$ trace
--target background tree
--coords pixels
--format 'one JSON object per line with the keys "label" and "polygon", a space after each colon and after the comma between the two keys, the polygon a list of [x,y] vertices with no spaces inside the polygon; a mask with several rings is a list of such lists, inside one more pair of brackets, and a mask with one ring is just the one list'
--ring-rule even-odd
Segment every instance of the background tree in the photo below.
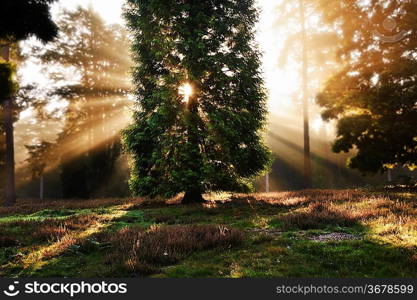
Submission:
{"label": "background tree", "polygon": [[29,157],[27,160],[29,164],[31,171],[33,180],[38,179],[40,183],[39,188],[39,196],[40,200],[44,200],[44,175],[45,169],[48,164],[48,162],[53,156],[53,148],[54,144],[44,141],[40,143],[35,145],[25,145],[29,153]]}
{"label": "background tree", "polygon": [[[49,6],[56,0],[3,0],[1,5],[3,12],[0,22],[0,45],[3,59],[7,62],[9,60],[10,46],[12,44],[25,39],[31,36],[35,36],[44,42],[52,40],[57,35],[57,28],[51,18],[49,11]],[[12,96],[7,99],[3,99],[4,113],[6,140],[6,172],[7,176],[6,193],[6,205],[14,205],[16,196],[15,188],[14,152],[13,129],[13,107]]]}
{"label": "background tree", "polygon": [[282,29],[286,31],[288,36],[280,53],[279,62],[279,67],[283,69],[290,61],[292,66],[296,65],[300,67],[300,88],[301,92],[297,98],[301,100],[302,106],[303,125],[304,169],[304,188],[312,188],[312,181],[310,119],[312,107],[311,106],[315,93],[329,74],[335,71],[334,54],[334,45],[337,40],[336,34],[330,31],[322,21],[320,12],[317,8],[317,1],[313,0],[306,0],[290,1],[284,0],[277,8],[278,13],[276,25],[277,29]]}
{"label": "background tree", "polygon": [[118,25],[106,25],[99,15],[91,8],[85,9],[80,7],[73,11],[64,10],[58,18],[57,23],[60,29],[59,37],[52,43],[48,45],[45,51],[39,51],[35,46],[32,50],[44,66],[44,70],[51,82],[50,100],[46,104],[56,101],[56,97],[65,99],[68,103],[63,116],[63,129],[56,142],[57,148],[56,152],[61,158],[60,164],[63,194],[64,198],[86,198],[94,196],[107,196],[106,187],[110,178],[114,172],[115,163],[120,154],[120,131],[128,120],[127,110],[130,105],[127,96],[130,90],[130,84],[128,74],[130,66],[128,39],[126,32]]}
{"label": "background tree", "polygon": [[375,173],[397,165],[415,168],[417,161],[417,52],[417,23],[415,17],[417,6],[416,1],[353,1],[344,0],[335,2],[329,7],[324,0],[321,4],[326,19],[342,36],[342,43],[338,44],[339,57],[344,63],[344,68],[330,80],[318,98],[319,102],[325,109],[323,116],[326,120],[337,119],[337,137],[333,148],[335,152],[348,151],[353,148],[357,149],[356,155],[350,159],[349,166],[365,173]]}
{"label": "background tree", "polygon": [[125,132],[125,143],[134,160],[130,183],[131,189],[136,195],[151,196],[171,196],[185,191],[183,203],[203,201],[202,193],[209,191],[249,191],[251,187],[249,180],[263,172],[270,159],[269,152],[262,140],[262,129],[265,124],[266,98],[260,73],[260,55],[254,43],[254,28],[258,15],[253,0],[237,1],[226,0],[204,1],[150,1],[128,0],[125,15],[134,40],[132,49],[134,59],[137,65],[134,71],[134,82],[136,89],[136,98],[139,108],[134,117],[134,122]]}

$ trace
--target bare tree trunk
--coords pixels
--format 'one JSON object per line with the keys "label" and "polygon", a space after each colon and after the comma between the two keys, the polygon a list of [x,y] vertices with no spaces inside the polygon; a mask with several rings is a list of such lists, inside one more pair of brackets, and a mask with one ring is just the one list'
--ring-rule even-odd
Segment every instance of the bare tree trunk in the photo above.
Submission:
{"label": "bare tree trunk", "polygon": [[43,201],[44,199],[44,178],[43,173],[40,177],[40,200]]}
{"label": "bare tree trunk", "polygon": [[[5,204],[6,206],[10,206],[14,205],[16,200],[15,189],[15,172],[14,149],[13,122],[13,100],[11,99],[4,100],[5,118],[4,122],[6,137],[6,182],[5,195],[6,199]],[[8,45],[2,48],[1,53],[5,61],[9,61],[10,55],[10,49]]]}
{"label": "bare tree trunk", "polygon": [[304,0],[300,0],[300,10],[302,29],[302,82],[303,114],[304,136],[304,184],[305,188],[311,188],[312,184],[311,163],[310,145],[309,122],[309,116],[308,93],[308,64],[307,45],[307,41],[305,24],[306,22],[305,17],[305,13]]}
{"label": "bare tree trunk", "polygon": [[269,177],[269,173],[267,173],[265,177],[265,192],[268,193],[270,192]]}
{"label": "bare tree trunk", "polygon": [[14,147],[13,124],[13,104],[12,99],[7,99],[5,102],[5,121],[6,143],[6,171],[7,175],[6,190],[6,205],[10,206],[14,205],[16,200],[15,191],[15,174]]}
{"label": "bare tree trunk", "polygon": [[0,46],[0,54],[2,58],[6,61],[9,61],[10,53],[10,47],[7,45],[3,44],[1,45]]}

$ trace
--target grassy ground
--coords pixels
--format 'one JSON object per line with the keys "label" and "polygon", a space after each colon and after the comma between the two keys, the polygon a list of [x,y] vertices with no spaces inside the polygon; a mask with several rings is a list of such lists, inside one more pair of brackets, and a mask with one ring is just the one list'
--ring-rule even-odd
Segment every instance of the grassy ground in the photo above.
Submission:
{"label": "grassy ground", "polygon": [[138,199],[112,199],[80,201],[21,201],[14,208],[0,208],[0,277],[126,277],[139,276],[162,277],[392,277],[417,277],[417,197],[416,193],[376,192],[353,190],[327,190],[245,195],[215,195],[206,197],[211,201],[206,205],[193,205],[183,206],[176,204],[174,199],[168,204],[160,201],[148,202]]}

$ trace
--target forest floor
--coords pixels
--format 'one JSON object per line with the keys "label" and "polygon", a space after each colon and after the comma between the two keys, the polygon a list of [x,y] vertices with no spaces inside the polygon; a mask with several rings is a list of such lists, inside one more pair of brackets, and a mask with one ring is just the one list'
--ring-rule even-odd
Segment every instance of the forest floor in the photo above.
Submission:
{"label": "forest floor", "polygon": [[174,198],[169,201],[146,201],[139,199],[58,200],[54,201],[19,200],[17,206],[10,208],[0,208],[0,277],[156,277],[160,278],[195,277],[235,278],[244,277],[417,277],[417,194],[413,192],[382,192],[362,190],[313,190],[305,191],[242,195],[219,194],[206,196],[208,203],[204,205],[179,205]]}

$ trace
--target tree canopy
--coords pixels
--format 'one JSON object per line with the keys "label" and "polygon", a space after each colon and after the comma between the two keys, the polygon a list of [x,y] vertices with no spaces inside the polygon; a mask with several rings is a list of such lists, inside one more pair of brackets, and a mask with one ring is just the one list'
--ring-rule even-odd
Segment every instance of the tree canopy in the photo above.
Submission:
{"label": "tree canopy", "polygon": [[0,39],[12,42],[23,40],[31,36],[35,36],[39,39],[45,42],[51,41],[57,34],[57,25],[52,21],[49,9],[50,5],[57,0],[2,0],[1,5],[3,11],[0,20]]}
{"label": "tree canopy", "polygon": [[342,37],[342,43],[338,43],[339,58],[344,65],[343,69],[331,78],[318,98],[318,103],[324,107],[323,118],[337,120],[337,138],[333,146],[335,152],[348,151],[353,148],[357,150],[356,155],[350,159],[349,164],[352,168],[358,169],[364,173],[375,173],[397,165],[415,168],[417,160],[417,26],[416,18],[417,3],[413,1],[360,1],[342,0],[333,3],[329,8],[328,1],[322,1],[322,8],[326,19]]}

